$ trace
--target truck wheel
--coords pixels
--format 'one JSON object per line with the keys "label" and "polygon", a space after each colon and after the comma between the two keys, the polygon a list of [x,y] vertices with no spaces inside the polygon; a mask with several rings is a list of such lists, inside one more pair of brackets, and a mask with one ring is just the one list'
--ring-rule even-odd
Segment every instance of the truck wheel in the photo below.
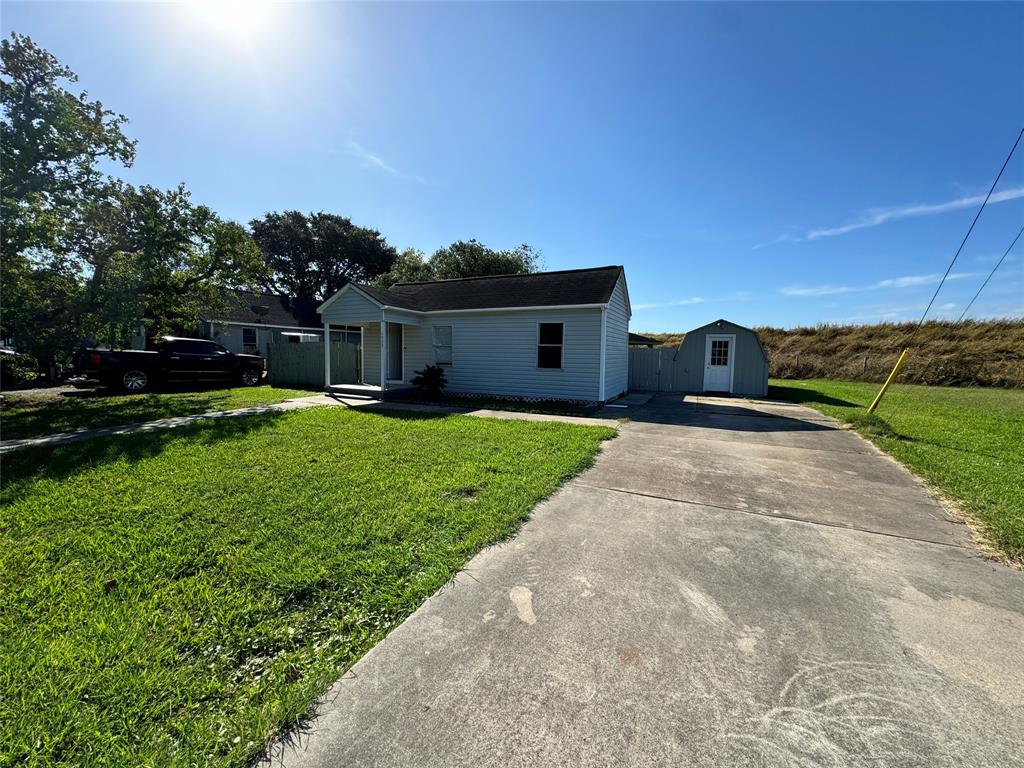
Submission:
{"label": "truck wheel", "polygon": [[255,386],[259,384],[261,379],[261,372],[258,370],[253,368],[249,368],[242,371],[240,378],[241,383],[245,386]]}
{"label": "truck wheel", "polygon": [[124,372],[121,378],[122,387],[127,391],[135,393],[144,391],[148,387],[149,383],[147,374],[141,370],[133,369]]}

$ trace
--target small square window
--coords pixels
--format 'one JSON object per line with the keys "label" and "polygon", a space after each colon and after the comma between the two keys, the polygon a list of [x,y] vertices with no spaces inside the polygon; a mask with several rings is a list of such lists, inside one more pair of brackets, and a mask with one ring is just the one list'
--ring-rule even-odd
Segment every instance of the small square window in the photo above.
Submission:
{"label": "small square window", "polygon": [[452,365],[453,357],[452,326],[447,325],[443,326],[436,326],[432,327],[434,362],[437,365]]}
{"label": "small square window", "polygon": [[562,365],[562,353],[564,333],[562,323],[540,323],[538,330],[538,347],[537,364],[538,368],[560,369]]}

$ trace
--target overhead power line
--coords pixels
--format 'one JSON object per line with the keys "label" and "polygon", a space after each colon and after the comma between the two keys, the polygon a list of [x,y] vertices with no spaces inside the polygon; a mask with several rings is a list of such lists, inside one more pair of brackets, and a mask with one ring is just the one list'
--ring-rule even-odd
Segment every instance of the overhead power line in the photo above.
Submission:
{"label": "overhead power line", "polygon": [[923,324],[923,323],[934,302],[963,249],[1008,164],[1021,140],[1024,135],[1024,128],[1022,128],[1008,155],[995,179],[954,256],[916,326],[907,343],[908,348]]}
{"label": "overhead power line", "polygon": [[1024,232],[1024,225],[988,275],[971,300],[966,306],[958,320],[958,322],[962,321],[973,304],[1013,248]]}

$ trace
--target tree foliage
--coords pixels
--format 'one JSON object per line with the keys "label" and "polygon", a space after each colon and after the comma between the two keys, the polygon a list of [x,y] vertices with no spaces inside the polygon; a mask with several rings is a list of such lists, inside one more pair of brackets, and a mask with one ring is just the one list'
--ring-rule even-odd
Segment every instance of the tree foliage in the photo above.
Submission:
{"label": "tree foliage", "polygon": [[91,194],[102,194],[105,180],[97,165],[101,158],[130,167],[135,155],[135,144],[122,133],[126,118],[107,109],[98,101],[90,101],[86,91],[75,95],[61,85],[77,82],[77,76],[48,52],[37,46],[30,38],[15,33],[0,42],[0,101],[3,113],[0,122],[0,197],[2,201],[3,228],[2,245],[5,258],[29,248],[55,247],[58,243],[63,215]]}
{"label": "tree foliage", "polygon": [[523,274],[537,271],[540,265],[540,253],[527,244],[508,250],[493,250],[472,238],[468,241],[457,241],[436,251],[428,260],[424,260],[422,253],[413,249],[406,250],[399,257],[391,271],[378,277],[373,283],[379,287],[385,288],[399,282],[411,282],[509,274]]}
{"label": "tree foliage", "polygon": [[135,333],[140,319],[144,318],[150,335],[196,328],[202,308],[215,308],[223,299],[225,288],[247,287],[261,280],[264,267],[259,249],[239,224],[222,220],[208,207],[194,204],[183,186],[167,191],[148,186],[137,188],[119,183],[109,197],[85,209],[75,228],[77,265],[88,277],[86,283],[91,312],[86,316],[88,336],[102,343],[119,346]]}
{"label": "tree foliage", "polygon": [[100,161],[131,165],[136,145],[123,134],[126,118],[105,108],[86,93],[72,94],[65,86],[77,81],[75,74],[29,38],[15,33],[0,43],[0,99],[3,115],[0,121],[2,217],[2,332],[44,363],[66,361],[85,338],[118,345],[137,333],[140,320],[146,319],[152,333],[196,327],[199,308],[218,301],[227,287],[255,284],[264,272],[259,251],[242,226],[219,219],[208,207],[192,204],[184,187],[164,191],[148,186],[136,188],[102,173]]}
{"label": "tree foliage", "polygon": [[387,243],[379,231],[355,225],[346,217],[323,212],[306,215],[298,211],[286,211],[282,213],[272,212],[250,223],[252,235],[263,254],[266,269],[263,281],[265,288],[274,293],[306,299],[324,300],[350,281],[368,282],[391,269],[398,258],[397,250]]}

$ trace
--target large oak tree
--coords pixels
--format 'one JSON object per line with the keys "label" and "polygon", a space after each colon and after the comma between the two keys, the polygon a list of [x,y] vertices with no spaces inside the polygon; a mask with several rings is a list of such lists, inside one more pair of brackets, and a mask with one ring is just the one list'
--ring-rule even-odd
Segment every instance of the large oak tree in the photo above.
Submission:
{"label": "large oak tree", "polygon": [[29,38],[15,33],[0,42],[0,192],[3,224],[1,246],[2,333],[45,364],[68,359],[86,338],[118,345],[134,334],[144,318],[151,333],[196,328],[199,307],[217,302],[227,288],[255,284],[264,269],[258,250],[242,226],[221,220],[209,208],[192,203],[184,187],[166,191],[146,186],[136,188],[103,173],[101,162],[131,165],[136,144],[123,133],[126,118],[107,109],[84,93],[74,94],[66,87],[78,81],[74,73]]}
{"label": "large oak tree", "polygon": [[379,231],[355,225],[349,218],[325,212],[307,214],[297,211],[286,211],[282,213],[272,212],[250,222],[251,234],[263,253],[266,268],[263,283],[267,290],[282,295],[314,300],[324,300],[350,281],[368,282],[391,269],[398,257],[396,249],[387,243]]}

